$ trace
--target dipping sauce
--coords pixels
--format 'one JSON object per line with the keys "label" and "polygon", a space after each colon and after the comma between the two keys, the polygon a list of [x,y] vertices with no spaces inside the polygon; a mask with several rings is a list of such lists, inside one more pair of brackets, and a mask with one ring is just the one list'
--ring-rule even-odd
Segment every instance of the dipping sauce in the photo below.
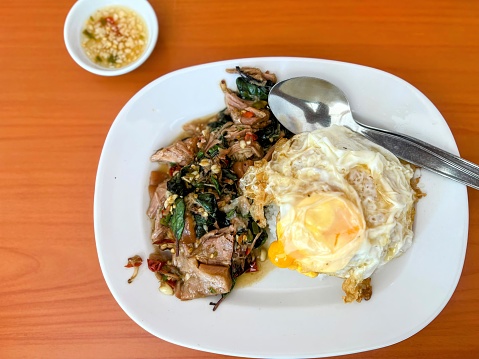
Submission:
{"label": "dipping sauce", "polygon": [[138,59],[145,50],[147,42],[147,28],[146,24],[139,14],[128,8],[116,6],[110,6],[98,10],[88,18],[82,32],[82,46],[89,59],[95,63],[106,68],[120,68],[129,65]]}

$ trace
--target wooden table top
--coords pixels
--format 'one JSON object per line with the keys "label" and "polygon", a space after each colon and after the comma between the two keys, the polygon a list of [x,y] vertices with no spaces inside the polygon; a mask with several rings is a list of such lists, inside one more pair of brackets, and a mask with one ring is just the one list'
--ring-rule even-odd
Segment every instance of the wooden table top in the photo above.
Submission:
{"label": "wooden table top", "polygon": [[[75,64],[66,51],[63,40],[63,23],[74,0],[2,0],[0,6],[0,246],[0,358],[219,358],[223,356],[183,348],[154,337],[135,324],[119,307],[107,288],[98,264],[93,227],[93,198],[95,177],[100,153],[111,123],[125,103],[141,88],[161,75],[187,66],[227,59],[263,56],[297,56],[338,60],[370,66],[390,72],[413,84],[435,104],[448,122],[463,157],[479,164],[479,2],[446,0],[362,1],[346,0],[328,1],[288,1],[150,0],[159,18],[160,34],[156,48],[148,61],[132,73],[111,78],[90,74]],[[470,213],[469,239],[464,268],[457,289],[446,307],[430,325],[409,339],[386,348],[348,356],[352,358],[468,358],[479,351],[479,191],[468,190]]]}

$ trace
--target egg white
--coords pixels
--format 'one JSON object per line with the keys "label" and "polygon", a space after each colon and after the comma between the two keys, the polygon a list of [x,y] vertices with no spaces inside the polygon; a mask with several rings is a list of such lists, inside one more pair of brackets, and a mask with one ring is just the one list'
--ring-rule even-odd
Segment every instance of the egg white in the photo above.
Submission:
{"label": "egg white", "polygon": [[[253,200],[254,205],[252,213],[253,217],[265,225],[263,207],[271,204],[279,206],[278,223],[284,220],[302,198],[320,193],[335,193],[342,196],[358,210],[366,225],[360,245],[354,246],[354,252],[338,251],[338,255],[347,258],[342,267],[332,271],[322,270],[318,263],[322,260],[321,253],[297,260],[291,268],[308,275],[324,273],[343,278],[354,276],[360,280],[371,276],[376,269],[406,251],[411,246],[413,235],[412,226],[414,214],[414,204],[417,198],[416,193],[410,184],[415,171],[411,166],[401,163],[392,153],[344,127],[332,125],[332,127],[298,135],[278,146],[269,162],[263,161],[250,168],[242,179],[240,184],[245,195]],[[301,230],[289,230],[284,251],[292,252],[291,245],[297,249],[311,248]],[[329,260],[341,260],[333,255]]]}

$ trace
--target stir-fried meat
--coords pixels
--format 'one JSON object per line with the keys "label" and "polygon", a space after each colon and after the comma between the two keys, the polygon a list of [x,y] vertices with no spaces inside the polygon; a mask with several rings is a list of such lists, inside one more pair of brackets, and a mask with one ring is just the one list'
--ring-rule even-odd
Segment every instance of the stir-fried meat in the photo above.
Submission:
{"label": "stir-fried meat", "polygon": [[251,158],[259,159],[263,157],[264,153],[262,148],[257,142],[253,141],[248,145],[245,141],[240,141],[230,146],[229,157],[236,161],[244,161]]}
{"label": "stir-fried meat", "polygon": [[230,265],[233,251],[233,246],[235,231],[233,226],[229,226],[221,229],[210,231],[201,237],[199,246],[191,253],[199,262],[214,265],[221,265],[226,266]]}
{"label": "stir-fried meat", "polygon": [[244,110],[247,110],[241,116],[240,122],[245,125],[249,125],[257,128],[261,128],[266,127],[270,123],[269,119],[270,115],[269,110],[265,109],[261,110],[256,109],[253,107],[248,107]]}
{"label": "stir-fried meat", "polygon": [[220,140],[218,135],[214,134],[207,133],[204,137],[204,140],[201,141],[205,143],[201,145],[203,151],[207,151],[211,149],[214,146],[221,143],[221,140]]}
{"label": "stir-fried meat", "polygon": [[265,86],[268,81],[275,83],[277,82],[277,78],[276,78],[275,74],[269,73],[269,71],[263,72],[260,69],[252,67],[244,67],[238,68],[238,67],[234,69],[227,69],[226,71],[229,73],[233,73],[244,74],[255,80],[256,80],[256,84],[261,86]]}
{"label": "stir-fried meat", "polygon": [[224,137],[229,140],[235,140],[243,138],[248,133],[252,133],[253,131],[252,127],[248,125],[242,125],[235,124],[225,129],[224,133]]}
{"label": "stir-fried meat", "polygon": [[251,126],[258,129],[265,127],[270,123],[269,118],[270,117],[269,110],[257,110],[252,107],[246,107],[243,109],[239,109],[230,105],[228,108],[230,115],[233,120],[235,124],[239,124]]}
{"label": "stir-fried meat", "polygon": [[164,181],[158,185],[150,201],[149,207],[147,211],[147,213],[148,217],[153,218],[157,215],[158,210],[160,210],[161,211],[164,207],[164,203],[166,199],[167,187],[167,182],[166,180]]}
{"label": "stir-fried meat", "polygon": [[194,193],[190,193],[184,197],[184,201],[186,206],[187,211],[190,212],[196,213],[197,211],[197,200],[196,202],[197,195]]}
{"label": "stir-fried meat", "polygon": [[235,93],[231,92],[230,93],[228,88],[227,90],[229,91],[225,93],[225,98],[227,107],[231,109],[232,108],[234,108],[238,110],[246,110],[247,108],[251,107],[254,102],[252,101],[244,100],[239,98]]}
{"label": "stir-fried meat", "polygon": [[227,108],[231,110],[233,108],[239,110],[243,110],[247,108],[252,106],[254,102],[252,101],[244,100],[238,97],[239,96],[228,88],[225,81],[221,81],[220,85],[225,95],[225,100],[227,107]]}
{"label": "stir-fried meat", "polygon": [[159,250],[150,254],[149,257],[148,262],[152,263],[167,263],[171,261],[173,257],[172,258],[172,253],[169,251]]}
{"label": "stir-fried meat", "polygon": [[254,102],[253,101],[241,99],[237,94],[233,92],[226,86],[226,82],[222,81],[221,83],[221,87],[225,95],[225,100],[228,111],[235,124],[240,124],[252,126],[258,128],[266,127],[269,123],[269,118],[270,114],[268,109],[257,109],[253,106]]}
{"label": "stir-fried meat", "polygon": [[195,154],[197,150],[197,138],[193,137],[180,141],[178,141],[171,145],[167,147],[161,149],[151,156],[151,161],[160,162],[164,162],[175,163],[184,166],[191,162],[194,158]]}
{"label": "stir-fried meat", "polygon": [[230,147],[229,155],[233,160],[238,161],[244,161],[254,156],[254,153],[251,147],[241,146],[241,144],[240,143],[236,143]]}
{"label": "stir-fried meat", "polygon": [[155,223],[154,228],[152,232],[151,239],[153,243],[158,243],[162,241],[167,237],[168,237],[169,231],[169,227],[165,226],[160,223],[160,216],[155,217]]}
{"label": "stir-fried meat", "polygon": [[148,268],[155,273],[155,274],[160,281],[165,280],[170,280],[177,281],[181,279],[180,273],[178,269],[171,265],[172,260],[173,256],[170,250],[163,250],[159,249],[152,253],[151,253],[148,259]]}
{"label": "stir-fried meat", "polygon": [[[237,68],[232,71],[241,75],[236,79],[236,91],[229,90],[224,80],[219,84],[224,94],[226,108],[213,116],[187,124],[183,128],[189,137],[159,150],[150,157],[152,161],[168,163],[150,176],[149,190],[151,198],[147,213],[154,223],[151,236],[156,251],[167,251],[171,258],[167,260],[157,255],[148,258],[148,267],[161,282],[160,288],[174,288],[176,296],[183,300],[221,294],[223,299],[232,288],[235,280],[245,272],[257,270],[257,250],[268,237],[260,228],[266,225],[263,208],[267,201],[254,204],[242,193],[239,180],[249,174],[248,167],[255,165],[255,161],[264,161],[270,157],[276,141],[285,135],[285,130],[268,110],[267,95],[277,79],[273,74],[263,73],[257,68]],[[256,192],[253,187],[247,191]]]}
{"label": "stir-fried meat", "polygon": [[179,256],[174,256],[174,265],[179,269],[183,276],[183,280],[178,282],[176,287],[175,294],[180,300],[189,300],[214,295],[227,293],[231,290],[232,284],[231,276],[229,271],[229,267],[204,264],[199,264],[196,258],[192,257],[188,258],[182,249]]}
{"label": "stir-fried meat", "polygon": [[199,137],[197,145],[198,149],[199,148],[204,152],[208,151],[214,146],[222,143],[222,137],[225,132],[229,130],[227,129],[234,124],[230,121],[229,121],[222,125],[220,129],[213,131],[215,132],[211,132],[207,129],[204,129]]}
{"label": "stir-fried meat", "polygon": [[201,122],[193,121],[195,122],[188,123],[184,125],[183,124],[183,129],[189,136],[190,137],[198,137],[202,135],[202,131],[206,128],[207,124],[205,122]]}
{"label": "stir-fried meat", "polygon": [[246,229],[248,225],[247,221],[242,217],[236,216],[237,217],[233,217],[230,221],[231,224],[234,228],[236,232],[237,232],[242,229]]}

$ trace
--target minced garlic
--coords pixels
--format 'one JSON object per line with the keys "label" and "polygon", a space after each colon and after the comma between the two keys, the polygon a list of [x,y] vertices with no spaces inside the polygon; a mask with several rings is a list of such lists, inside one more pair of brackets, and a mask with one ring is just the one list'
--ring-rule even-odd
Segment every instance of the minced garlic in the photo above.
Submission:
{"label": "minced garlic", "polygon": [[144,21],[137,13],[130,9],[123,7],[111,6],[98,10],[89,17],[82,32],[82,46],[87,56],[94,62],[106,68],[120,68],[130,64],[138,59],[145,50],[147,42],[147,27]]}

